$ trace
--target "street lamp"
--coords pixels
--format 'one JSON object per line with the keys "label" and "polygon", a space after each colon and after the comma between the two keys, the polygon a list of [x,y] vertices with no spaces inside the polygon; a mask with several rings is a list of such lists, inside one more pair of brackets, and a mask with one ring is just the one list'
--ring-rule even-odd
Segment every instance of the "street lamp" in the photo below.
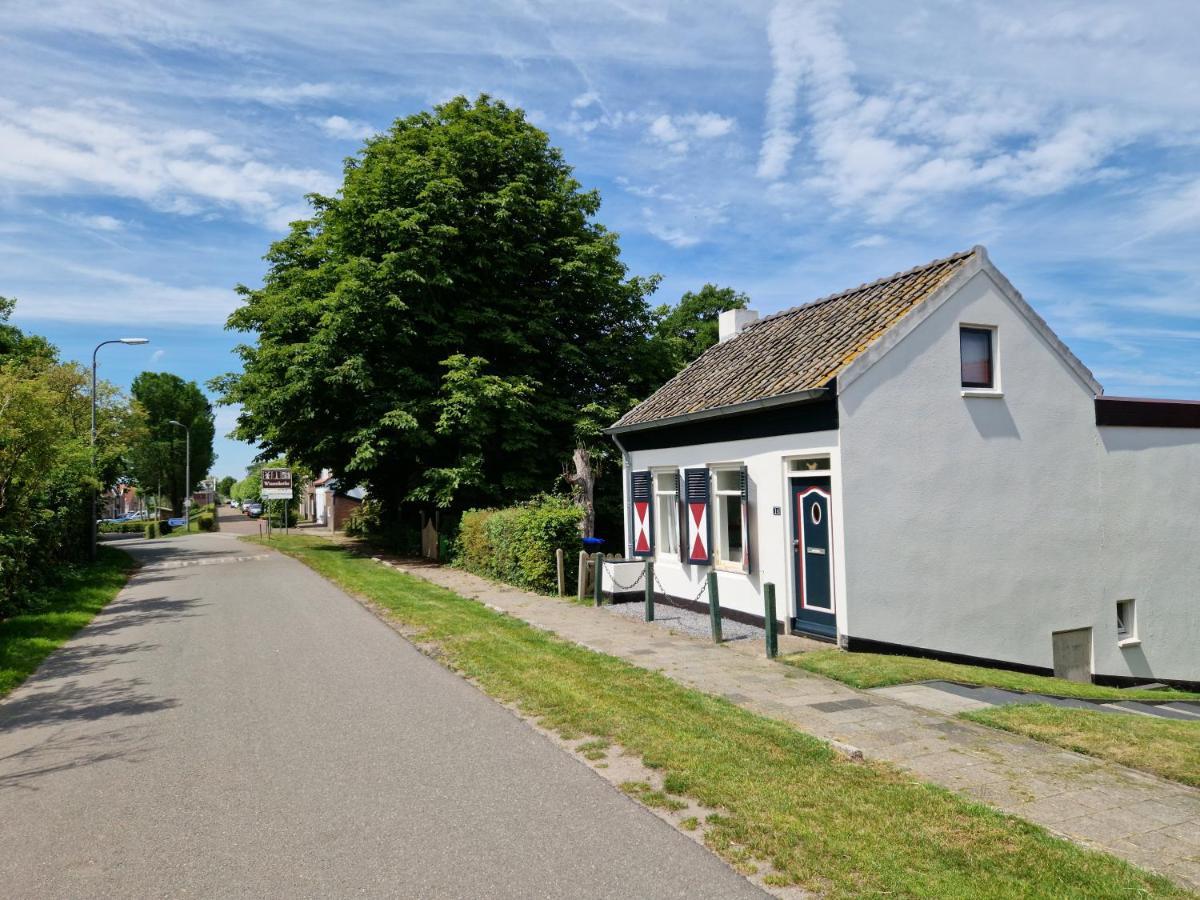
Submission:
{"label": "street lamp", "polygon": [[190,428],[177,420],[169,420],[171,424],[175,425],[184,429],[186,436],[185,481],[185,497],[184,502],[185,524],[185,531],[190,532],[191,485],[190,478]]}
{"label": "street lamp", "polygon": [[[128,345],[141,345],[149,342],[149,338],[139,337],[129,337],[103,341],[96,346],[93,352],[91,386],[91,464],[93,476],[96,476],[96,424],[97,402],[97,353],[102,346],[118,343]],[[97,500],[99,488],[95,488],[92,493],[91,514],[91,558],[95,560],[97,552],[98,531],[97,526]]]}

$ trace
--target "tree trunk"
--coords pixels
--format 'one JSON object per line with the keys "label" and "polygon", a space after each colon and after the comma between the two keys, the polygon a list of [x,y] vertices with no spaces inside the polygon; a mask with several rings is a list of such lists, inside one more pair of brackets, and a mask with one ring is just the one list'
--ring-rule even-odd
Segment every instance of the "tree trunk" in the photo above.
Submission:
{"label": "tree trunk", "polygon": [[580,529],[583,537],[594,537],[595,520],[594,497],[595,475],[592,464],[590,452],[586,448],[576,447],[573,456],[574,473],[567,473],[566,480],[572,485],[574,501],[585,511],[580,524]]}

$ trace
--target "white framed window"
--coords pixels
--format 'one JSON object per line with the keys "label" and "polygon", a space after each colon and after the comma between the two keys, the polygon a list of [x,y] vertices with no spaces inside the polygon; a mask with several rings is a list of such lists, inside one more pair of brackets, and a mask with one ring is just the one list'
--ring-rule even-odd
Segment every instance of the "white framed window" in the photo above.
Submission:
{"label": "white framed window", "polygon": [[1118,642],[1122,643],[1129,642],[1135,642],[1137,638],[1135,601],[1131,599],[1123,599],[1116,602],[1117,636]]}
{"label": "white framed window", "polygon": [[679,477],[677,470],[672,470],[653,472],[656,546],[656,558],[679,560],[679,512],[678,499]]}
{"label": "white framed window", "polygon": [[715,561],[718,566],[742,570],[747,540],[744,533],[746,518],[743,507],[744,499],[743,470],[740,466],[735,468],[719,468],[714,470],[715,482]]}
{"label": "white framed window", "polygon": [[998,397],[1002,396],[1000,381],[998,334],[996,326],[960,324],[960,379],[963,396],[968,397],[985,396]]}
{"label": "white framed window", "polygon": [[807,472],[826,473],[830,470],[830,459],[827,455],[818,457],[813,457],[793,458],[788,461],[788,469],[790,474],[802,474]]}

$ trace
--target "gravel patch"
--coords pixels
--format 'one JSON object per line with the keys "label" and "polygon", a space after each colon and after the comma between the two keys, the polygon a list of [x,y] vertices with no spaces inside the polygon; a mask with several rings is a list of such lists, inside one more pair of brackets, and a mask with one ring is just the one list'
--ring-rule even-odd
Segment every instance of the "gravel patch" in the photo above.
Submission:
{"label": "gravel patch", "polygon": [[[691,636],[707,639],[711,639],[711,629],[709,615],[675,607],[656,602],[654,625]],[[741,640],[764,640],[764,629],[726,619],[722,619],[722,636],[724,641]],[[644,604],[640,602],[619,603],[600,607],[607,612],[640,621],[644,619]]]}

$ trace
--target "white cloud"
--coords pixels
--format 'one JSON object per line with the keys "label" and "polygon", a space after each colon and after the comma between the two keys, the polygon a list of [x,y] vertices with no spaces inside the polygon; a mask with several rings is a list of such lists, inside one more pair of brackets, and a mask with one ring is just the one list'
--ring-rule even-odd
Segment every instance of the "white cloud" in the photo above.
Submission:
{"label": "white cloud", "polygon": [[279,212],[309,191],[332,192],[338,184],[331,176],[314,170],[275,165],[202,129],[156,128],[148,123],[123,120],[110,110],[98,111],[86,106],[67,108],[39,107],[26,111],[0,101],[0,186],[16,193],[67,194],[85,191],[138,199],[160,210],[191,214],[216,207],[236,210],[242,217],[261,222],[277,222]]}
{"label": "white cloud", "polygon": [[729,134],[735,127],[735,120],[711,112],[676,115],[662,114],[651,119],[647,131],[651,139],[665,146],[675,154],[683,154],[688,150],[693,140],[712,140]]}
{"label": "white cloud", "polygon": [[82,227],[93,230],[107,232],[116,232],[125,229],[125,223],[114,217],[107,215],[74,214],[67,217],[69,221]]}
{"label": "white cloud", "polygon": [[231,89],[232,96],[236,98],[256,101],[271,106],[293,106],[311,101],[327,99],[335,94],[336,89],[334,84],[302,82],[294,85],[238,85]]}
{"label": "white cloud", "polygon": [[[828,0],[782,0],[773,8],[768,27],[774,76],[766,97],[767,112],[759,155],[758,175],[775,183],[786,177],[798,147],[805,151],[805,171],[815,171],[800,182],[800,189],[824,194],[837,207],[864,211],[873,222],[888,222],[926,200],[982,189],[1013,198],[1051,195],[1088,180],[1117,177],[1122,174],[1106,163],[1117,150],[1149,131],[1152,124],[1146,116],[1085,107],[1066,111],[1046,98],[1038,100],[982,85],[938,85],[893,81],[862,91],[849,48],[838,29],[837,6]],[[782,184],[771,192],[777,199],[795,192]],[[1104,29],[1087,37],[1101,40]]]}
{"label": "white cloud", "polygon": [[377,133],[376,129],[366,122],[359,120],[348,119],[339,115],[333,115],[326,118],[315,120],[325,133],[335,138],[349,140],[363,140]]}
{"label": "white cloud", "polygon": [[588,91],[573,98],[570,106],[574,109],[585,109],[589,107],[600,103],[600,95],[594,91]]}

